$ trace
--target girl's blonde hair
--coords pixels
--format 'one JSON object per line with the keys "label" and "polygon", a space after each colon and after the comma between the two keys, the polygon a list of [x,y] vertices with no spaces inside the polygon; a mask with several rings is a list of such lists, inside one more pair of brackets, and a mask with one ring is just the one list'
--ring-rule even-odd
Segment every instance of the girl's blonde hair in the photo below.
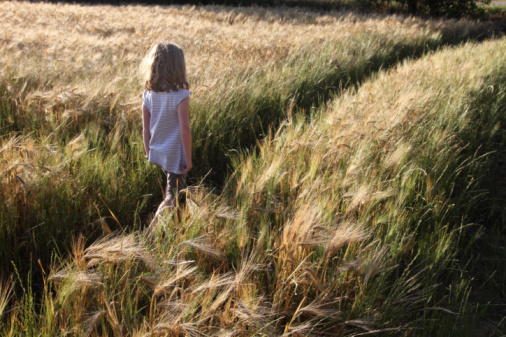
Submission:
{"label": "girl's blonde hair", "polygon": [[189,85],[187,81],[186,67],[183,50],[175,44],[169,43],[158,43],[150,51],[141,64],[141,71],[144,76],[144,86],[145,90],[160,92],[167,92],[170,90],[176,91],[180,89],[189,89]]}

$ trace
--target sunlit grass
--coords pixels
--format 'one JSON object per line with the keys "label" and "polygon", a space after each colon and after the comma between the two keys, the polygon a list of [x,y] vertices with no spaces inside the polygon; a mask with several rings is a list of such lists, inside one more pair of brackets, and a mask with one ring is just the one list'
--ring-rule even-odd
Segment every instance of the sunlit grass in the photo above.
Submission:
{"label": "sunlit grass", "polygon": [[[478,305],[470,300],[472,278],[465,273],[467,261],[460,259],[473,228],[470,210],[482,201],[481,186],[488,178],[481,173],[491,164],[484,148],[490,136],[505,133],[493,126],[504,120],[504,39],[443,51],[414,62],[407,62],[365,83],[358,90],[350,89],[317,112],[308,124],[305,114],[295,114],[275,133],[260,143],[258,153],[237,157],[236,170],[222,195],[216,195],[196,186],[189,190],[188,206],[166,215],[152,242],[135,233],[107,236],[87,247],[82,240],[77,240],[68,263],[56,263],[47,281],[55,293],[46,295],[41,314],[32,327],[48,335],[61,331],[78,335],[270,335],[347,335],[371,332],[413,335],[446,335],[450,331],[469,337],[481,329]],[[14,324],[7,336],[27,327]],[[487,121],[477,129],[476,120]],[[19,309],[11,315],[22,315],[24,309]]]}
{"label": "sunlit grass", "polygon": [[[411,56],[417,56],[444,43],[451,43],[488,34],[486,26],[466,21],[453,22],[425,21],[397,16],[366,16],[350,12],[334,12],[324,15],[292,9],[233,9],[221,7],[154,7],[132,6],[121,7],[38,4],[7,2],[0,13],[4,28],[1,49],[0,91],[2,95],[0,127],[2,131],[0,161],[2,206],[0,235],[5,242],[13,242],[11,247],[2,249],[2,270],[11,270],[11,259],[17,266],[25,266],[30,258],[20,253],[26,249],[37,254],[30,262],[38,271],[37,258],[48,263],[51,252],[45,245],[54,247],[68,244],[72,233],[82,232],[95,236],[120,228],[139,228],[161,196],[165,184],[159,170],[145,163],[142,154],[138,66],[142,57],[152,44],[161,39],[173,40],[185,49],[193,92],[191,113],[196,167],[189,180],[220,187],[238,150],[252,147],[285,117],[287,111],[303,108],[310,113],[330,95],[349,86],[357,85],[373,72]],[[121,21],[104,18],[121,17]]]}
{"label": "sunlit grass", "polygon": [[[504,111],[504,40],[465,46],[435,54],[413,63],[410,59],[452,43],[488,36],[486,25],[463,21],[425,21],[397,16],[366,16],[350,12],[307,13],[291,9],[234,9],[219,7],[122,7],[37,4],[7,2],[0,12],[5,27],[1,41],[0,198],[0,238],[3,270],[21,268],[19,296],[11,300],[0,330],[7,337],[21,334],[122,335],[343,335],[380,331],[413,335],[422,328],[432,335],[446,335],[441,326],[464,332],[475,330],[480,309],[470,298],[474,289],[466,270],[463,251],[479,239],[476,211],[487,200],[496,218],[501,201],[483,199],[484,173],[503,136],[501,117]],[[142,153],[138,65],[148,48],[162,37],[184,47],[193,89],[192,116],[196,165],[186,207],[167,215],[151,243],[138,232],[160,199],[165,183],[159,171],[145,162]],[[499,283],[505,276],[490,274],[503,260],[491,254],[490,269],[484,268],[483,277]],[[25,275],[39,274],[35,300]],[[0,304],[9,300],[9,290],[0,293]]]}

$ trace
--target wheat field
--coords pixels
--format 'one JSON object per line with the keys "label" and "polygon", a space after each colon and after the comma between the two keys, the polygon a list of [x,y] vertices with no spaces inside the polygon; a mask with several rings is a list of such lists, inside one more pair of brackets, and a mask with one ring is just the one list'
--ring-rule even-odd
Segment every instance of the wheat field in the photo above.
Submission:
{"label": "wheat field", "polygon": [[[0,15],[4,31],[0,31],[0,200],[0,336],[355,336],[372,335],[427,336],[500,336],[505,330],[503,248],[504,183],[494,181],[501,175],[505,120],[505,40],[492,35],[486,23],[467,21],[438,21],[391,15],[368,15],[347,11],[321,13],[292,8],[252,8],[169,6],[91,6],[19,2],[1,2]],[[152,240],[141,234],[162,197],[164,175],[143,160],[140,103],[142,88],[139,64],[152,45],[161,40],[173,41],[184,48],[192,93],[191,116],[195,158],[186,205],[166,215]]]}

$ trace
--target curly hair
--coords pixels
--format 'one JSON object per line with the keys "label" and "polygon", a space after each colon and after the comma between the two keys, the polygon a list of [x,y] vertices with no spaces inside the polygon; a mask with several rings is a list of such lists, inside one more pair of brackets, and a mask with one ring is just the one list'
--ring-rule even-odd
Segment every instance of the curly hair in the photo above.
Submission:
{"label": "curly hair", "polygon": [[186,67],[183,50],[175,44],[169,43],[158,43],[150,51],[141,64],[141,71],[144,75],[144,86],[145,90],[160,92],[176,91],[180,89],[189,89],[189,85],[187,80]]}

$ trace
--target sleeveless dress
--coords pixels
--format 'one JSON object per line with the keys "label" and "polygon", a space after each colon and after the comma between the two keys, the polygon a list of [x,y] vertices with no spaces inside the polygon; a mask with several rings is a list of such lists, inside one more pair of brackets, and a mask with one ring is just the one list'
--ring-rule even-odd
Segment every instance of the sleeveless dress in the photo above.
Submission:
{"label": "sleeveless dress", "polygon": [[144,104],[150,112],[150,128],[151,138],[149,144],[150,151],[149,156],[149,161],[161,166],[165,172],[170,173],[182,174],[181,169],[186,165],[186,159],[180,134],[180,125],[177,110],[178,104],[185,98],[189,96],[191,92],[185,89],[181,89],[177,91],[162,92],[144,91],[142,98]]}

